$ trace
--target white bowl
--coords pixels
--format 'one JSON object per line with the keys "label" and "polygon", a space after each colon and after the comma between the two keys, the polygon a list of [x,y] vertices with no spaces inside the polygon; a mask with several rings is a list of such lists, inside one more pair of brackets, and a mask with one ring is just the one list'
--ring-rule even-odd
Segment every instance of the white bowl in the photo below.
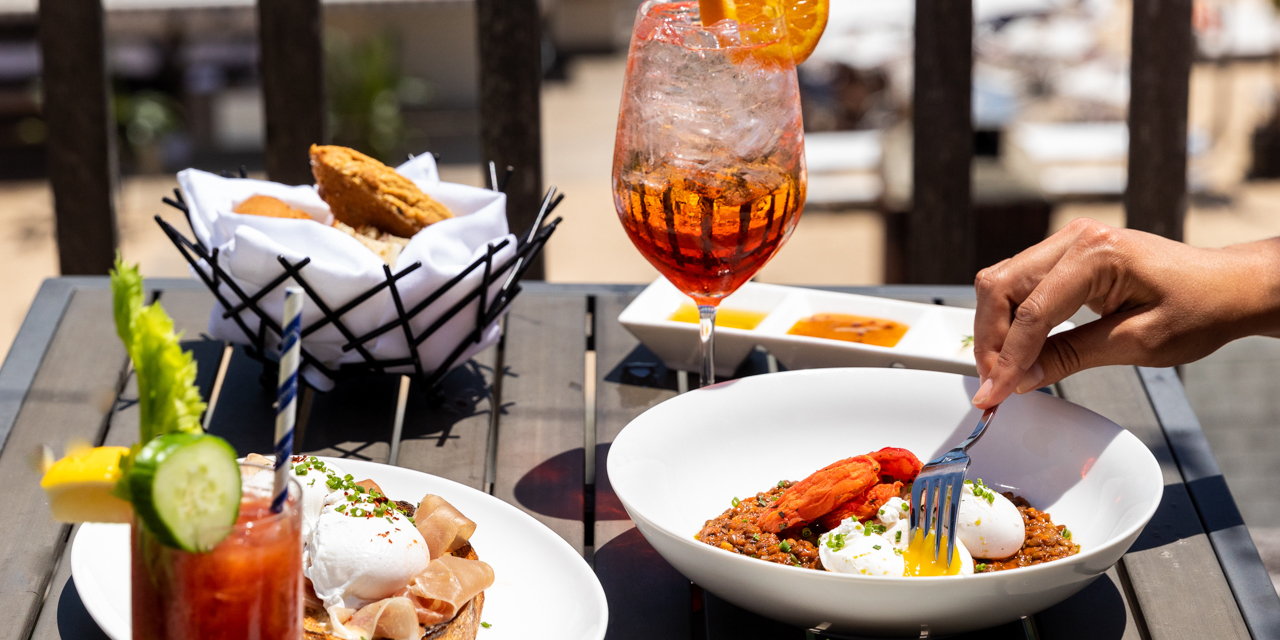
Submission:
{"label": "white bowl", "polygon": [[980,414],[969,403],[978,381],[960,375],[912,370],[863,368],[798,371],[742,378],[682,395],[652,408],[630,423],[614,441],[607,460],[610,483],[640,531],[659,553],[685,576],[726,600],[771,618],[806,628],[828,623],[834,632],[918,636],[925,627],[934,635],[969,631],[1001,624],[1048,608],[1082,589],[1124,554],[1153,515],[1162,497],[1163,479],[1155,458],[1135,436],[1091,411],[1041,392],[1006,400],[983,439],[971,449],[970,476],[1021,495],[1070,529],[1082,552],[1069,558],[1016,570],[962,577],[910,578],[854,576],[790,567],[741,556],[693,540],[705,521],[722,513],[735,496],[753,495],[783,479],[798,480],[835,460],[888,446],[905,447],[927,462],[969,435]]}

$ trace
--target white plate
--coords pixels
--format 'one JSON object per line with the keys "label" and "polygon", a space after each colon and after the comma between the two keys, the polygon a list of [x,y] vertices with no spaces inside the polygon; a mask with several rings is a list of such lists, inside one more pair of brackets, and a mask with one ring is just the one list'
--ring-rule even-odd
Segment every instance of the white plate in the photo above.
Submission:
{"label": "white plate", "polygon": [[650,409],[630,423],[612,443],[607,461],[611,485],[647,541],[683,575],[728,601],[771,618],[807,628],[827,623],[838,633],[918,636],[926,625],[932,635],[983,629],[1038,612],[1073,595],[1114,564],[1127,550],[1156,511],[1164,486],[1156,459],[1136,437],[1097,414],[1042,392],[1007,399],[983,438],[969,451],[973,461],[969,474],[1004,490],[1013,490],[1069,528],[1083,550],[1073,557],[1022,569],[962,577],[916,578],[845,575],[773,564],[719,549],[692,539],[708,519],[723,513],[734,496],[749,496],[773,486],[779,479],[798,480],[839,459],[891,446],[907,448],[926,461],[948,450],[971,432],[980,414],[969,402],[978,385],[976,379],[936,372],[864,368],[797,371],[743,378],[684,394]]}
{"label": "white plate", "polygon": [[[483,640],[521,639],[530,640],[600,640],[607,629],[607,604],[601,585],[581,556],[553,532],[527,514],[501,500],[452,481],[407,469],[356,460],[321,458],[334,463],[357,478],[372,478],[392,497],[414,501],[428,493],[441,495],[478,525],[472,540],[480,557],[494,568],[497,581],[486,591],[482,619],[493,626],[482,631]],[[72,572],[81,600],[98,625],[114,640],[130,640],[129,525],[105,524],[84,524],[77,533],[71,555]]]}
{"label": "white plate", "polygon": [[[789,369],[861,366],[920,369],[977,375],[972,348],[964,346],[964,338],[973,334],[974,311],[970,309],[792,287],[749,282],[723,301],[720,307],[768,314],[754,330],[717,327],[715,334],[716,376],[729,377],[757,345],[764,347]],[[692,304],[691,299],[661,277],[650,285],[620,314],[619,321],[670,368],[697,372],[701,365],[697,324],[668,319],[681,305]],[[881,318],[906,323],[910,328],[894,348],[786,334],[797,321],[817,313],[843,313]],[[1067,321],[1053,330],[1055,334],[1076,326]]]}

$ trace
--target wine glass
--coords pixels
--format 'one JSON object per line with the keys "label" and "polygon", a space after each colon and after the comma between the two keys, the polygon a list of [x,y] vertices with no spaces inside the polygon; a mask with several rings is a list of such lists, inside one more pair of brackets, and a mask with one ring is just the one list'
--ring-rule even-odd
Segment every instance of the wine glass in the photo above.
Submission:
{"label": "wine glass", "polygon": [[631,42],[615,147],[612,178],[616,210],[632,243],[674,285],[698,305],[702,354],[701,386],[714,384],[713,342],[716,311],[720,300],[737,290],[769,261],[794,230],[803,208],[807,181],[798,83],[781,7],[774,5],[747,21],[723,20],[707,27],[701,23],[697,1],[669,2],[650,0],[640,6]]}

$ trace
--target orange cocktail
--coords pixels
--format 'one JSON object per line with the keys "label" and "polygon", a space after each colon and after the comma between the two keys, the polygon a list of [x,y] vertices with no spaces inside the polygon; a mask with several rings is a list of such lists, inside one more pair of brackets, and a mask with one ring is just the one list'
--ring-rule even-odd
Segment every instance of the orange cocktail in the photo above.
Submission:
{"label": "orange cocktail", "polygon": [[712,383],[711,340],[716,305],[759,271],[775,254],[794,229],[804,205],[806,182],[802,124],[795,64],[780,6],[707,25],[701,19],[698,3],[649,1],[640,6],[631,45],[613,160],[613,187],[616,210],[630,239],[653,266],[699,305],[704,345],[703,385]]}
{"label": "orange cocktail", "polygon": [[231,533],[208,553],[195,553],[164,546],[136,519],[132,527],[132,632],[134,640],[300,640],[302,636],[302,528],[300,490],[296,481],[290,480],[290,496],[282,513],[270,512],[270,493],[245,486],[237,521]]}

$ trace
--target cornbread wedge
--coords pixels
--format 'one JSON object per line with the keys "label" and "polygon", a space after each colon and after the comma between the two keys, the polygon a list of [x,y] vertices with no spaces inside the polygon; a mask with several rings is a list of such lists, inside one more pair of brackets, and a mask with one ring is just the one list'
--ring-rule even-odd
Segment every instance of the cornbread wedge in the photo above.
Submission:
{"label": "cornbread wedge", "polygon": [[399,237],[409,238],[426,226],[454,216],[448,208],[425,194],[411,181],[374,159],[346,147],[313,145],[310,150],[312,170],[321,196],[329,205],[334,216],[340,221],[356,229],[370,226]]}

